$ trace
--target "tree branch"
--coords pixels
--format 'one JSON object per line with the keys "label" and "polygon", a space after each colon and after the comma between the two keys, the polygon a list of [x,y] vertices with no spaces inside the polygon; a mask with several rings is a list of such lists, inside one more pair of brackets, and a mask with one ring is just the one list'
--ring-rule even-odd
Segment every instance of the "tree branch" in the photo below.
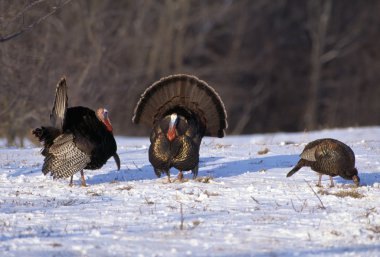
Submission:
{"label": "tree branch", "polygon": [[[53,8],[50,12],[43,16],[38,19],[32,23],[26,26],[23,26],[19,31],[3,36],[1,34],[0,39],[0,43],[10,40],[17,37],[30,30],[37,25],[55,13],[68,3],[72,1],[73,0],[67,0],[62,3],[58,5],[53,7]],[[25,8],[22,13],[23,14],[34,5],[37,3],[41,2],[42,1],[37,1],[32,3]],[[20,14],[16,15],[18,16],[22,15]]]}

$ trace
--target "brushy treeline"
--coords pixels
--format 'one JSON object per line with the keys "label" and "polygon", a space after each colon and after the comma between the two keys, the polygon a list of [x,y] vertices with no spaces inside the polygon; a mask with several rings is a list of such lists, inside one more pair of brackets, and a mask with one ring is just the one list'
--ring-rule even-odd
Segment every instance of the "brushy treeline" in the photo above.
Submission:
{"label": "brushy treeline", "polygon": [[[11,145],[16,138],[28,135],[33,127],[43,123],[47,124],[56,84],[62,74],[67,76],[70,105],[84,105],[94,109],[102,105],[109,110],[115,134],[147,136],[150,128],[136,127],[131,122],[133,109],[141,93],[153,82],[164,76],[177,73],[193,74],[206,81],[217,90],[226,105],[229,124],[228,134],[282,131],[295,131],[334,127],[365,125],[376,125],[380,120],[380,71],[380,14],[380,1],[332,0],[255,0],[215,0],[211,1],[183,0],[134,1],[72,0],[37,0],[25,1],[0,1],[0,57],[0,136],[8,138]],[[20,32],[19,36],[6,40],[7,36]]]}

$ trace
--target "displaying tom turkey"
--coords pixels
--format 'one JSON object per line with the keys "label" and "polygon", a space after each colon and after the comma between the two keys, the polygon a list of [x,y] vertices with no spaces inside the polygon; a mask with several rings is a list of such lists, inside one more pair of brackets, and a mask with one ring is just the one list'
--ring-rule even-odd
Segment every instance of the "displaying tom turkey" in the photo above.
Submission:
{"label": "displaying tom turkey", "polygon": [[191,170],[194,178],[198,176],[199,160],[199,152],[202,138],[205,136],[217,137],[222,138],[225,134],[225,129],[227,128],[226,111],[223,103],[221,99],[214,89],[205,82],[192,75],[177,74],[166,77],[156,82],[145,90],[137,104],[132,121],[137,124],[143,123],[153,127],[150,136],[149,160],[153,167],[156,175],[160,177],[163,172],[167,174],[170,183],[170,168],[173,167],[179,170],[178,179],[182,180],[183,176],[182,172]]}
{"label": "displaying tom turkey", "polygon": [[320,139],[313,141],[306,145],[300,156],[301,158],[296,165],[286,176],[289,177],[302,168],[306,166],[319,173],[319,178],[317,186],[321,186],[321,179],[323,174],[330,176],[330,187],[334,187],[334,183],[332,177],[339,176],[348,180],[353,180],[356,186],[359,186],[360,180],[357,169],[355,167],[355,155],[351,148],[345,144],[337,140],[329,138],[324,139]]}
{"label": "displaying tom turkey", "polygon": [[51,126],[43,127],[35,129],[31,132],[43,143],[42,155],[45,156],[42,172],[46,175],[50,172],[54,179],[71,177],[70,186],[73,184],[73,175],[79,171],[81,175],[82,186],[86,186],[83,169],[100,169],[107,161],[110,157],[114,157],[119,171],[120,167],[120,159],[116,152],[117,148],[107,110],[103,108],[99,108],[96,112],[88,108],[80,106],[72,107],[68,108],[68,103],[66,79],[62,78],[57,85],[55,99],[50,116]]}

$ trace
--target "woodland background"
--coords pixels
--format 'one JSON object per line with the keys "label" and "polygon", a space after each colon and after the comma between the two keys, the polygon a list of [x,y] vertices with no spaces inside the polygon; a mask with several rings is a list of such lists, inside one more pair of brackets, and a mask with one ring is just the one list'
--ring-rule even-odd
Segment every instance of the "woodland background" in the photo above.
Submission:
{"label": "woodland background", "polygon": [[42,124],[47,124],[57,82],[63,74],[67,77],[69,88],[69,101],[71,106],[84,105],[94,109],[104,105],[109,111],[116,135],[147,136],[151,129],[133,125],[131,119],[134,107],[140,95],[150,84],[164,76],[177,73],[186,73],[195,75],[215,88],[227,107],[229,126],[227,134],[242,134],[281,131],[299,131],[335,127],[378,125],[380,120],[380,46],[380,1],[362,0],[197,0],[128,0],[118,1],[84,0],[0,0],[0,137],[6,137],[10,145],[23,143],[17,138],[29,137],[31,129]]}

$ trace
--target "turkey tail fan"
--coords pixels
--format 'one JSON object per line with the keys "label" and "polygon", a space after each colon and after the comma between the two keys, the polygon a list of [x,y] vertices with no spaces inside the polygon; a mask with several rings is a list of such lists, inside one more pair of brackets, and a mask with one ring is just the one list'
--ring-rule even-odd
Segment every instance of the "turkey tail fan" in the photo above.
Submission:
{"label": "turkey tail fan", "polygon": [[295,166],[297,167],[295,167],[289,172],[288,173],[286,176],[286,177],[290,177],[291,176],[299,170],[300,170],[301,167]]}
{"label": "turkey tail fan", "polygon": [[64,121],[68,104],[67,90],[66,79],[65,77],[62,77],[58,83],[56,90],[55,100],[54,101],[52,110],[50,116],[50,120],[53,127],[57,128],[62,131]]}
{"label": "turkey tail fan", "polygon": [[196,115],[205,127],[205,136],[223,137],[225,134],[225,130],[228,126],[227,121],[227,114],[223,103],[220,97],[214,89],[205,82],[194,76],[183,74],[178,74],[165,77],[151,85],[142,95],[136,106],[132,120],[136,124],[141,122],[151,126],[170,112],[181,109]]}
{"label": "turkey tail fan", "polygon": [[301,169],[304,165],[305,167],[305,161],[302,159],[300,159],[294,168],[290,171],[288,173],[286,176],[286,177],[290,177],[291,176]]}

